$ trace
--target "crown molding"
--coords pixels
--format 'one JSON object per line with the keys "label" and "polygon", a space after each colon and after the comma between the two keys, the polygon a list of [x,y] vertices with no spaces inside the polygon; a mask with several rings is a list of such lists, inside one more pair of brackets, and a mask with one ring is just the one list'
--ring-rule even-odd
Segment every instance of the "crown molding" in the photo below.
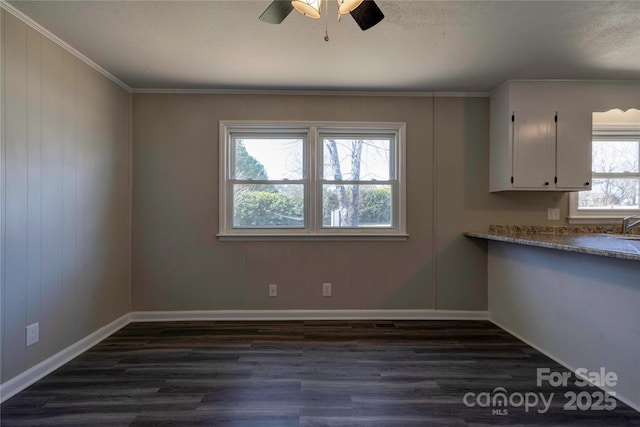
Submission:
{"label": "crown molding", "polygon": [[505,81],[501,84],[512,82],[523,82],[527,83],[536,82],[552,82],[575,83],[617,83],[636,84],[640,83],[640,80],[634,79],[510,79]]}
{"label": "crown molding", "polygon": [[22,21],[27,25],[35,30],[45,37],[49,39],[80,60],[131,94],[133,89],[127,85],[105,69],[52,33],[44,27],[7,2],[6,0],[0,0],[0,9],[3,9]]}
{"label": "crown molding", "polygon": [[135,88],[131,91],[135,94],[197,94],[220,95],[279,95],[302,96],[359,96],[382,97],[489,97],[491,94],[484,92],[428,92],[416,91],[412,92],[406,91],[352,91],[330,90],[293,90],[281,89],[273,90],[265,89],[261,90],[239,89],[172,89],[150,88]]}
{"label": "crown molding", "polygon": [[489,98],[491,94],[488,92],[433,92],[433,97],[456,98]]}

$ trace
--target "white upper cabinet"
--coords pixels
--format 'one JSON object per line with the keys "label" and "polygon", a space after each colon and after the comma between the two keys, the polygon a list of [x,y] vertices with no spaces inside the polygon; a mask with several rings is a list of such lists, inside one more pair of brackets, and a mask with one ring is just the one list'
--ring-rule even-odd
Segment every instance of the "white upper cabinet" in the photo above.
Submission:
{"label": "white upper cabinet", "polygon": [[591,188],[592,164],[592,114],[578,111],[565,111],[557,111],[556,136],[556,168],[555,173],[556,187],[560,189],[580,191]]}
{"label": "white upper cabinet", "polygon": [[591,114],[585,112],[538,110],[520,110],[512,112],[512,133],[511,141],[513,154],[512,169],[512,189],[574,191],[589,190],[591,185],[591,156],[592,134]]}
{"label": "white upper cabinet", "polygon": [[512,111],[511,118],[511,132],[510,142],[512,146],[513,157],[512,162],[512,189],[546,189],[551,187],[554,180],[555,169],[554,154],[556,142],[554,114],[547,111],[527,110]]}
{"label": "white upper cabinet", "polygon": [[640,81],[508,81],[491,94],[490,121],[490,191],[573,191],[590,190],[591,184],[592,113],[617,108],[624,110],[631,108],[640,108]]}

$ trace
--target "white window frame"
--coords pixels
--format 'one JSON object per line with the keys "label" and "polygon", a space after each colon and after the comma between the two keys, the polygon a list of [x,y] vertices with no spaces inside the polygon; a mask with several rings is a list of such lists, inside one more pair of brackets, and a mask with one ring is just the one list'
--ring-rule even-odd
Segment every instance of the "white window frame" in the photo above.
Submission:
{"label": "white window frame", "polygon": [[[409,237],[406,231],[406,176],[405,172],[406,124],[402,122],[335,122],[247,121],[219,121],[219,231],[217,235],[220,240],[348,240],[403,240]],[[232,134],[236,133],[263,135],[274,134],[280,136],[288,134],[299,135],[306,135],[303,152],[305,196],[304,201],[305,226],[296,228],[233,228],[231,176],[233,155],[230,150]],[[322,145],[320,139],[320,134],[360,135],[394,135],[391,170],[391,181],[379,181],[383,184],[391,183],[394,195],[391,227],[366,227],[350,228],[322,227],[322,184],[326,182],[322,175]]]}
{"label": "white window frame", "polygon": [[[620,224],[624,217],[640,214],[640,209],[617,210],[605,209],[596,209],[580,210],[578,206],[579,192],[571,192],[569,198],[569,213],[568,222],[571,224]],[[640,126],[614,126],[610,125],[604,126],[594,126],[593,135],[593,141],[612,140],[636,140],[640,139]],[[637,177],[640,173],[636,174],[619,174],[625,177]]]}

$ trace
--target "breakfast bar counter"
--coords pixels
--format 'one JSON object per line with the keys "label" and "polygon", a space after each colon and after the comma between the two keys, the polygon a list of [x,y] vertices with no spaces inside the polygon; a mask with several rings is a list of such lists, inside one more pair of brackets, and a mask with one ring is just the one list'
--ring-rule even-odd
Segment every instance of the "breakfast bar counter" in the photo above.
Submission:
{"label": "breakfast bar counter", "polygon": [[559,250],[630,260],[640,261],[640,235],[635,234],[627,235],[616,233],[609,227],[582,227],[578,228],[566,227],[534,227],[512,226],[491,226],[487,232],[465,232],[465,236],[477,238]]}
{"label": "breakfast bar counter", "polygon": [[471,238],[486,239],[487,261],[488,310],[493,322],[572,370],[582,367],[594,372],[604,367],[607,372],[615,372],[619,380],[615,386],[607,391],[616,392],[616,398],[640,411],[640,285],[640,240],[638,235],[622,235],[620,226],[557,227],[521,226],[491,226],[488,231],[477,233],[464,233]]}

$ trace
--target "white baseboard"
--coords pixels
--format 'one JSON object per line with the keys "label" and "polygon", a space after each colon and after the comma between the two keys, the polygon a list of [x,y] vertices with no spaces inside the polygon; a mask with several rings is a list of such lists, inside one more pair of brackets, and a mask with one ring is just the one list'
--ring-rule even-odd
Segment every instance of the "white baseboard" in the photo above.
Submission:
{"label": "white baseboard", "polygon": [[489,320],[488,311],[421,310],[208,310],[206,311],[145,311],[131,312],[117,319],[61,351],[4,383],[0,384],[0,403],[10,398],[100,342],[128,324],[134,322],[209,320],[226,321],[293,320]]}
{"label": "white baseboard", "polygon": [[171,321],[190,321],[201,320],[234,321],[303,320],[448,320],[489,320],[488,311],[471,311],[433,310],[425,309],[423,310],[214,310],[192,311],[143,311],[131,312],[131,320],[136,322]]}
{"label": "white baseboard", "polygon": [[[526,344],[568,369],[577,376],[576,371],[579,367],[575,367],[552,354],[546,350],[531,342],[509,328],[503,325],[499,322],[490,318],[489,320],[495,325],[522,341]],[[640,412],[640,405],[624,397],[616,390],[611,389],[607,387],[597,387],[606,392],[615,392],[615,398],[637,411]]]}
{"label": "white baseboard", "polygon": [[4,383],[0,384],[0,402],[3,402],[18,393],[76,357],[81,354],[130,323],[130,314],[128,313],[101,328],[59,352]]}

